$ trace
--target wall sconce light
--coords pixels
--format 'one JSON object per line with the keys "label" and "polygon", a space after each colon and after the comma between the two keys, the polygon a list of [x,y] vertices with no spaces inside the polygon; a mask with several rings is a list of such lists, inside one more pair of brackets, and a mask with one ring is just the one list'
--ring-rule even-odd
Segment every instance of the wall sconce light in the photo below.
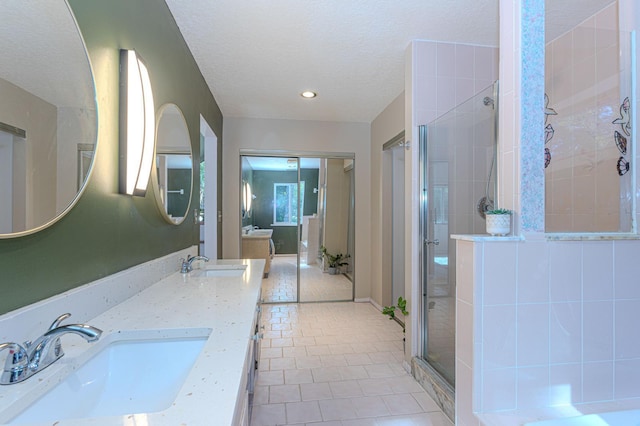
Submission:
{"label": "wall sconce light", "polygon": [[245,209],[248,214],[251,210],[252,200],[256,198],[255,197],[252,193],[251,187],[249,183],[250,182],[245,182],[244,186],[243,187],[243,204]]}
{"label": "wall sconce light", "polygon": [[145,196],[153,162],[155,139],[155,110],[150,80],[147,67],[134,50],[124,50],[120,50],[120,175],[119,192],[125,194],[139,196]]}

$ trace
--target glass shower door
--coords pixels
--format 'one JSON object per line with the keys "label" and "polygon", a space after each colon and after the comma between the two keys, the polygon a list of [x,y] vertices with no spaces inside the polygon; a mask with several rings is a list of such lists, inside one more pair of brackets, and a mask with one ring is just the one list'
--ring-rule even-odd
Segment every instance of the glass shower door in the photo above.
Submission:
{"label": "glass shower door", "polygon": [[455,385],[455,304],[456,288],[455,265],[455,245],[450,239],[450,234],[483,234],[485,229],[484,213],[494,202],[496,185],[495,176],[497,83],[490,86],[426,126],[420,126],[421,233],[423,238],[422,265],[423,299],[423,338],[422,357],[451,385]]}

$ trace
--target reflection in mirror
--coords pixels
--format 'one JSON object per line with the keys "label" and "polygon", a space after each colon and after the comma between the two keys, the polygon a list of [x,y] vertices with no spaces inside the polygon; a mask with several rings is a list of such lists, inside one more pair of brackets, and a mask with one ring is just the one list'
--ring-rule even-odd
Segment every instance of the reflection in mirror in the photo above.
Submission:
{"label": "reflection in mirror", "polygon": [[182,223],[189,209],[193,180],[193,173],[192,152],[189,134],[185,120],[180,109],[175,104],[166,104],[161,108],[157,122],[156,145],[156,173],[154,179],[154,185],[158,206],[163,216],[169,223],[176,224]]}
{"label": "reflection in mirror", "polygon": [[257,196],[253,195],[250,183],[246,181],[243,181],[242,190],[242,217],[247,218],[251,217],[251,208],[252,202]]}
{"label": "reflection in mirror", "polygon": [[0,33],[0,51],[3,57],[0,63],[0,238],[20,236],[35,232],[56,221],[74,205],[83,189],[90,171],[96,143],[97,123],[95,92],[91,70],[84,44],[70,9],[64,0],[37,1],[5,0],[0,3],[0,13],[3,17]]}

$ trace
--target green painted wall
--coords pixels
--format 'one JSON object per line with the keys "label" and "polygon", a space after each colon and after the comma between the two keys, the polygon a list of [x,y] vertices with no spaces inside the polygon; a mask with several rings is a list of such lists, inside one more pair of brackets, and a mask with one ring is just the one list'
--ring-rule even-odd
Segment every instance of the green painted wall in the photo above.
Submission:
{"label": "green painted wall", "polygon": [[[192,202],[188,219],[179,226],[168,225],[161,217],[152,191],[148,191],[145,198],[118,195],[118,114],[119,48],[135,48],[144,59],[149,69],[157,111],[163,103],[173,102],[181,108],[187,122],[195,158],[194,177],[199,176],[199,116],[203,116],[220,139],[222,135],[222,115],[179,31],[165,2],[156,0],[69,0],[88,48],[96,85],[99,121],[98,142],[94,168],[87,187],[79,202],[66,216],[52,226],[35,234],[17,238],[0,240],[0,313],[4,313],[183,248],[199,244],[198,229],[194,224],[193,209],[197,207],[197,201]],[[218,205],[221,206],[222,173],[218,165]],[[199,188],[195,184],[193,200],[198,200]],[[220,142],[218,159],[222,159]]]}

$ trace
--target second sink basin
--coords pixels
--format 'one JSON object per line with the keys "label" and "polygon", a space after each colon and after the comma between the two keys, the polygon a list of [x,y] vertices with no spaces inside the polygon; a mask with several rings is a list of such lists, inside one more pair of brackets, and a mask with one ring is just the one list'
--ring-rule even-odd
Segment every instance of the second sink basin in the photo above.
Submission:
{"label": "second sink basin", "polygon": [[253,238],[260,239],[265,238],[263,239],[271,238],[273,233],[273,229],[252,229],[254,230],[249,230],[247,234],[243,233],[242,237],[245,238]]}
{"label": "second sink basin", "polygon": [[65,419],[111,416],[162,411],[170,406],[175,399],[187,376],[210,334],[211,329],[185,329],[177,330],[155,331],[156,337],[140,337],[138,332],[132,332],[133,336],[128,338],[117,333],[115,339],[106,342],[96,349],[93,356],[68,375],[58,384],[30,405],[17,416],[13,418],[12,423],[53,422]]}
{"label": "second sink basin", "polygon": [[206,268],[194,270],[190,273],[194,276],[215,277],[237,277],[242,276],[245,272],[247,268],[247,264],[216,264],[212,265],[207,265]]}

